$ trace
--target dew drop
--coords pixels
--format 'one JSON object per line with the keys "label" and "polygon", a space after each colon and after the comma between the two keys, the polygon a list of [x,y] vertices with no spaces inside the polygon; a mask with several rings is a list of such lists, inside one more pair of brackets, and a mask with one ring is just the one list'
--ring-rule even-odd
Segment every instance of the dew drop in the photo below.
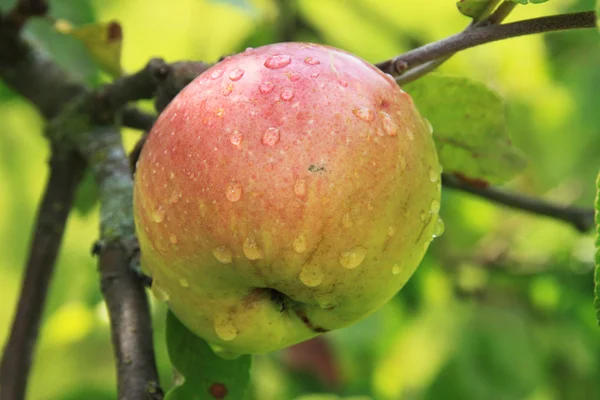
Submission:
{"label": "dew drop", "polygon": [[408,128],[407,127],[407,132],[406,132],[409,139],[409,140],[413,140],[414,139],[414,135],[412,131]]}
{"label": "dew drop", "polygon": [[233,132],[230,137],[230,141],[233,145],[238,146],[241,144],[243,138],[242,134],[238,131],[237,130]]}
{"label": "dew drop", "polygon": [[169,177],[171,180],[174,179],[175,175],[174,172],[171,172],[169,176]]}
{"label": "dew drop", "polygon": [[312,57],[306,57],[304,60],[305,63],[309,65],[316,65],[320,64],[320,62],[319,60]]}
{"label": "dew drop", "polygon": [[244,242],[242,247],[244,255],[250,260],[256,260],[262,258],[262,252],[253,238],[248,237]]}
{"label": "dew drop", "polygon": [[431,204],[430,205],[430,211],[433,213],[438,213],[440,209],[440,202],[437,200],[432,200]]}
{"label": "dew drop", "polygon": [[334,295],[330,293],[326,293],[324,294],[315,294],[315,299],[321,308],[327,310],[331,310],[338,306],[339,303],[336,300]]}
{"label": "dew drop", "polygon": [[299,253],[302,253],[306,251],[307,247],[307,240],[306,235],[302,234],[296,238],[293,243],[293,247],[295,252]]}
{"label": "dew drop", "polygon": [[323,280],[324,276],[323,271],[319,267],[306,265],[302,269],[299,275],[300,281],[305,285],[309,287],[315,287],[321,284]]}
{"label": "dew drop", "polygon": [[387,233],[389,237],[393,237],[394,236],[396,232],[396,228],[395,227],[390,225],[387,230]]}
{"label": "dew drop", "polygon": [[184,288],[188,288],[189,286],[189,282],[184,278],[180,278],[179,281],[180,286]]}
{"label": "dew drop", "polygon": [[240,80],[243,76],[245,72],[243,69],[237,68],[236,67],[229,75],[229,79],[232,81],[236,81]]}
{"label": "dew drop", "polygon": [[166,212],[166,211],[162,205],[158,205],[152,213],[152,220],[157,223],[159,223],[163,222]]}
{"label": "dew drop", "polygon": [[205,77],[204,77],[200,79],[198,83],[201,85],[203,85],[207,82],[207,78]]}
{"label": "dew drop", "polygon": [[343,87],[348,87],[348,82],[344,80],[340,80],[342,79],[338,80],[338,83]]}
{"label": "dew drop", "polygon": [[345,213],[342,219],[342,223],[343,227],[348,228],[352,227],[354,224],[354,223],[351,217],[350,213]]}
{"label": "dew drop", "polygon": [[390,115],[385,112],[380,112],[380,118],[381,116],[384,131],[390,136],[396,136],[397,134],[398,127],[392,120],[390,116]]}
{"label": "dew drop", "polygon": [[158,285],[156,279],[153,279],[151,287],[151,291],[156,299],[159,301],[163,302],[167,302],[169,300],[170,296],[168,292],[164,289]]}
{"label": "dew drop", "polygon": [[259,91],[263,94],[267,94],[271,92],[274,88],[274,84],[270,82],[265,82],[259,85]]}
{"label": "dew drop", "polygon": [[177,236],[175,234],[171,234],[169,238],[170,242],[173,244],[177,244],[178,240]]}
{"label": "dew drop", "polygon": [[439,177],[439,176],[434,169],[430,167],[429,170],[429,177],[431,182],[434,183],[438,181]]}
{"label": "dew drop", "polygon": [[216,260],[220,262],[220,263],[227,264],[232,262],[232,258],[233,256],[231,250],[226,246],[220,246],[213,249],[212,253]]}
{"label": "dew drop", "polygon": [[269,127],[264,133],[262,137],[262,142],[264,145],[272,147],[279,142],[280,138],[280,134],[279,129],[274,127]]}
{"label": "dew drop", "polygon": [[353,269],[359,266],[363,262],[365,258],[367,253],[367,249],[361,246],[357,246],[349,250],[340,254],[339,263],[345,268],[349,269]]}
{"label": "dew drop", "polygon": [[352,111],[355,116],[360,119],[366,122],[370,122],[374,120],[374,114],[372,110],[368,108],[364,107],[360,107],[356,108]]}
{"label": "dew drop", "polygon": [[265,61],[264,66],[270,69],[278,69],[286,66],[290,64],[291,62],[291,57],[288,55],[280,54],[275,55],[271,56]]}
{"label": "dew drop", "polygon": [[237,337],[238,331],[235,327],[233,323],[228,315],[216,315],[214,318],[214,328],[215,332],[220,339],[224,341],[231,341]]}
{"label": "dew drop", "polygon": [[229,201],[234,202],[235,202],[239,201],[242,195],[243,189],[241,183],[237,182],[238,181],[233,181],[228,184],[228,185],[226,189],[226,197]]}
{"label": "dew drop", "polygon": [[295,182],[294,187],[294,191],[297,196],[304,196],[306,193],[306,180],[304,179],[299,179]]}
{"label": "dew drop", "polygon": [[315,72],[310,75],[312,77],[310,78],[315,78],[319,77],[320,73],[319,72]]}
{"label": "dew drop", "polygon": [[218,79],[223,74],[224,70],[220,69],[217,69],[213,71],[210,76],[212,80]]}
{"label": "dew drop", "polygon": [[400,274],[402,269],[399,264],[394,264],[391,270],[393,275],[398,275]]}
{"label": "dew drop", "polygon": [[433,234],[433,238],[441,236],[444,233],[445,227],[444,221],[440,218],[438,218],[435,225]]}
{"label": "dew drop", "polygon": [[228,96],[232,93],[233,89],[233,86],[234,85],[230,84],[223,89],[222,94],[224,96]]}
{"label": "dew drop", "polygon": [[280,94],[280,98],[285,101],[289,101],[294,98],[294,94],[293,90],[289,88],[284,88]]}
{"label": "dew drop", "polygon": [[222,117],[224,114],[224,110],[223,108],[219,108],[216,113],[217,118],[218,117]]}
{"label": "dew drop", "polygon": [[293,73],[287,74],[289,80],[293,82],[295,82],[299,80],[300,78],[300,74],[296,72],[291,72]]}

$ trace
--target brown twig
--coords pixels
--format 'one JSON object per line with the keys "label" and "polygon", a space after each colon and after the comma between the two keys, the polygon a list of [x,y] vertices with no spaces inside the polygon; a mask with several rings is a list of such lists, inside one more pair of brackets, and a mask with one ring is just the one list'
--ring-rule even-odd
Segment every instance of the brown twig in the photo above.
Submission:
{"label": "brown twig", "polygon": [[54,151],[50,164],[50,174],[42,201],[39,208],[20,296],[9,338],[6,344],[0,368],[0,399],[13,400],[25,398],[26,387],[32,359],[49,286],[57,256],[60,248],[67,219],[73,203],[77,187],[83,175],[85,164],[79,155],[73,153],[66,155],[62,152]]}
{"label": "brown twig", "polygon": [[493,187],[483,187],[471,184],[450,174],[443,174],[442,180],[443,186],[463,191],[512,208],[525,211],[533,214],[546,216],[554,219],[563,221],[570,224],[579,231],[585,233],[595,226],[594,221],[594,210],[590,208],[585,208],[570,206],[563,206],[551,203],[538,198],[529,197],[521,194],[512,193]]}
{"label": "brown twig", "polygon": [[415,67],[436,59],[470,48],[483,44],[520,36],[554,31],[596,27],[596,17],[593,11],[582,12],[537,18],[501,25],[488,24],[475,26],[460,33],[415,49],[389,60],[376,64],[379,69],[395,76],[400,76]]}
{"label": "brown twig", "polygon": [[29,18],[37,16],[42,16],[46,14],[48,10],[48,4],[47,0],[19,0],[5,18],[7,22],[13,26],[17,30],[21,29]]}

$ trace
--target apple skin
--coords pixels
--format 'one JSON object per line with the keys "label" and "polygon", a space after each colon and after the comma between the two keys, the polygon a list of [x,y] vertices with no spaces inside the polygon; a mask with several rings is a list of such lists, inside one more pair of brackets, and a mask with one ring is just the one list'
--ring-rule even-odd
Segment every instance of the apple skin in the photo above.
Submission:
{"label": "apple skin", "polygon": [[143,270],[153,278],[153,293],[168,305],[188,328],[220,350],[234,354],[261,353],[277,350],[362,319],[382,306],[398,292],[417,268],[431,241],[438,222],[441,174],[429,124],[420,116],[409,95],[401,90],[392,78],[356,56],[331,47],[302,43],[280,43],[253,49],[231,56],[207,70],[179,93],[159,117],[148,137],[137,164],[134,195],[135,222],[141,250]]}

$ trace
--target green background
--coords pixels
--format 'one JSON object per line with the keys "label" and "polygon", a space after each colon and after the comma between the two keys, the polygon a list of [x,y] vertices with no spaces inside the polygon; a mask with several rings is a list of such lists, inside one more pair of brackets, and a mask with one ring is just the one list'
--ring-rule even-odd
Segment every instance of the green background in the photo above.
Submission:
{"label": "green background", "polygon": [[[446,223],[446,233],[435,241],[418,271],[396,298],[374,315],[352,327],[325,335],[326,341],[298,352],[284,351],[256,358],[252,374],[252,391],[255,400],[284,400],[314,392],[335,392],[341,395],[366,395],[376,399],[484,399],[571,400],[600,398],[600,334],[593,307],[593,236],[580,234],[566,224],[502,208],[462,193],[444,190],[441,215]],[[595,175],[600,165],[600,35],[591,30],[514,39],[465,51],[444,65],[440,71],[467,76],[491,86],[506,99],[509,130],[513,141],[529,158],[528,169],[506,185],[513,190],[568,204],[592,206]],[[116,387],[106,311],[100,294],[95,263],[89,251],[97,236],[98,211],[88,187],[79,197],[79,211],[71,215],[47,305],[30,382],[29,399],[114,399]],[[183,59],[216,60],[221,56],[282,39],[277,28],[278,9],[274,1],[131,0],[51,1],[52,15],[78,23],[118,19],[124,30],[123,67],[132,73],[156,55],[171,61]],[[375,63],[463,29],[470,21],[458,12],[453,0],[302,0],[294,2],[300,23],[292,38],[331,44]],[[47,175],[48,145],[42,136],[43,122],[33,107],[0,85],[0,337],[0,344],[6,340],[15,305],[37,205]],[[92,85],[106,78],[96,71],[82,46],[73,39],[52,33],[47,22],[34,22],[27,31],[47,47],[64,67]],[[594,0],[565,0],[518,7],[509,20],[594,8]],[[156,346],[162,385],[168,388],[172,380],[164,339],[165,307],[153,301]],[[297,371],[308,362],[300,357],[316,347],[320,356],[309,359],[312,371],[332,363],[334,375]],[[140,133],[124,130],[127,148],[132,147]],[[1,0],[4,9],[13,2]]]}

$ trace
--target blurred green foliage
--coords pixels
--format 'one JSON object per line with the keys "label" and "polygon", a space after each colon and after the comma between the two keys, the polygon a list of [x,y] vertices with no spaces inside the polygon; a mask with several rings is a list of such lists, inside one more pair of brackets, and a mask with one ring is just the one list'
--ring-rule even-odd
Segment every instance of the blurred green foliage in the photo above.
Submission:
{"label": "blurred green foliage", "polygon": [[[502,208],[465,194],[445,190],[441,213],[446,223],[446,233],[435,241],[415,276],[386,307],[356,325],[325,335],[337,373],[337,380],[297,368],[287,351],[256,357],[252,373],[253,400],[285,400],[312,393],[330,392],[342,396],[368,396],[378,400],[407,399],[463,399],[584,400],[600,398],[600,329],[596,326],[593,302],[594,236],[580,234],[562,223]],[[52,15],[78,24],[116,19],[124,26],[123,68],[130,72],[140,68],[154,55],[173,61],[183,59],[217,60],[221,56],[286,38],[325,43],[348,50],[372,62],[382,61],[413,47],[453,34],[468,24],[470,20],[458,12],[454,1],[368,0],[297,0],[288,21],[296,21],[293,26],[277,24],[280,0],[239,1],[243,8],[224,1],[186,0],[175,2],[131,0],[126,2],[114,0],[77,1],[51,0]],[[460,53],[443,66],[440,71],[483,82],[505,97],[510,138],[530,159],[526,170],[506,185],[514,190],[560,202],[591,206],[594,196],[595,178],[600,162],[599,107],[600,65],[599,34],[591,30],[526,37],[487,45]],[[98,210],[83,192],[80,209],[90,211],[71,215],[44,319],[30,383],[29,398],[38,400],[115,399],[115,380],[107,316],[99,290],[95,264],[89,250],[97,235]],[[0,301],[0,342],[6,339],[17,297],[37,203],[47,176],[48,145],[42,137],[43,121],[32,107],[4,86],[0,87]],[[107,79],[99,73],[80,42],[51,32],[48,21],[35,21],[28,28],[28,35],[47,49],[66,68],[92,85]],[[566,0],[517,8],[509,20],[594,8],[595,0]],[[162,383],[167,388],[173,381],[165,344],[165,307],[153,302],[156,347]],[[130,149],[140,133],[124,130],[125,143]],[[6,9],[13,1],[1,0],[0,7]]]}

